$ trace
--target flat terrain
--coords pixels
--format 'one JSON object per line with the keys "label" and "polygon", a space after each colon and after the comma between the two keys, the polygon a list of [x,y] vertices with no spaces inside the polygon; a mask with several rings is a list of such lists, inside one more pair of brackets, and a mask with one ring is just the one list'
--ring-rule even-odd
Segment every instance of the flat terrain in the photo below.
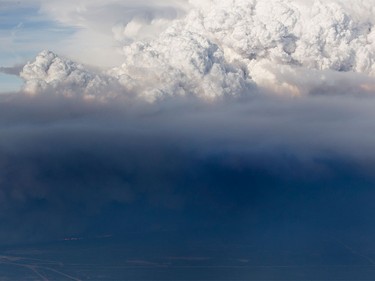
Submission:
{"label": "flat terrain", "polygon": [[45,244],[4,247],[0,254],[0,280],[138,280],[375,280],[375,265],[373,261],[373,256],[369,250],[355,248],[333,238],[312,237],[305,240],[289,238],[253,237],[243,243],[238,243],[234,239],[195,239],[187,238],[181,233],[166,234],[159,233],[126,235],[120,239],[116,237],[61,241]]}

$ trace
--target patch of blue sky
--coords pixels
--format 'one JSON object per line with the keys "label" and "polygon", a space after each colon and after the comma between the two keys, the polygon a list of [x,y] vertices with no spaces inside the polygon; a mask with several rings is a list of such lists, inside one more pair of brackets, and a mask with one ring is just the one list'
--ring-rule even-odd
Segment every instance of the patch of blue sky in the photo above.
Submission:
{"label": "patch of blue sky", "polygon": [[22,86],[23,82],[19,77],[13,75],[1,74],[0,72],[0,93],[13,92],[19,91]]}
{"label": "patch of blue sky", "polygon": [[38,6],[24,6],[10,5],[0,5],[0,65],[10,66],[9,65],[22,63],[34,57],[39,52],[44,49],[53,49],[56,44],[74,34],[75,30],[74,28],[63,26],[42,16],[39,12]]}
{"label": "patch of blue sky", "polygon": [[0,29],[4,29],[11,28],[16,24],[21,21],[25,20],[25,16],[33,14],[35,15],[38,14],[38,9],[35,7],[1,7],[0,5]]}

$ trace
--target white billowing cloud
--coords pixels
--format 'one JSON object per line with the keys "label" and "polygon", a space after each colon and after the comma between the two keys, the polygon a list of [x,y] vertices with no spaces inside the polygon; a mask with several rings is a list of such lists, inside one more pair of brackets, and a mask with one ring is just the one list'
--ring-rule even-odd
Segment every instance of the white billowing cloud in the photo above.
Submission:
{"label": "white billowing cloud", "polygon": [[[104,72],[119,82],[126,91],[132,91],[149,100],[154,100],[160,97],[176,95],[191,95],[210,99],[214,97],[229,96],[252,92],[254,85],[265,87],[277,92],[290,95],[297,95],[315,93],[324,88],[331,89],[342,84],[357,86],[366,91],[373,91],[375,71],[375,10],[372,0],[362,0],[355,3],[339,0],[320,1],[316,0],[213,0],[198,1],[192,0],[188,2],[193,7],[184,18],[173,17],[167,9],[158,10],[156,2],[148,18],[144,8],[141,13],[133,14],[124,21],[111,26],[111,31],[117,40],[124,43],[121,65]],[[33,80],[33,85],[52,84],[56,85],[70,78],[71,75],[51,76],[55,79],[23,74],[27,86]],[[169,27],[154,39],[150,39],[147,32],[165,25]],[[145,39],[128,45],[135,38]],[[77,9],[76,14],[82,14],[86,9]],[[99,1],[92,1],[93,5],[99,5]],[[114,4],[114,0],[109,2],[108,7]],[[108,9],[102,6],[101,11]],[[93,15],[93,9],[88,12]],[[83,86],[87,84],[84,78]]]}
{"label": "white billowing cloud", "polygon": [[[375,72],[374,58],[375,48],[374,9],[371,1],[358,1],[362,3],[349,4],[344,1],[334,0],[325,1],[309,0],[278,0],[264,1],[260,0],[246,1],[241,0],[227,1],[214,1],[208,1],[197,11],[195,19],[210,36],[219,42],[221,47],[227,50],[228,58],[239,61],[247,66],[249,73],[256,81],[263,82],[264,77],[275,76],[275,65],[282,67],[286,65],[290,68],[298,66],[308,69],[322,70],[351,71],[364,73],[374,76]],[[278,81],[282,84],[289,81]],[[262,84],[270,84],[267,80]]]}
{"label": "white billowing cloud", "polygon": [[34,62],[30,62],[25,65],[20,75],[25,81],[24,90],[31,94],[51,89],[57,90],[57,93],[66,96],[70,96],[80,94],[85,98],[107,98],[112,94],[109,90],[110,79],[106,79],[106,77],[98,75],[85,69],[81,64],[78,64],[70,60],[62,58],[49,51],[42,51],[36,58]]}
{"label": "white billowing cloud", "polygon": [[111,70],[110,74],[117,78],[124,86],[137,91],[148,99],[151,99],[167,95],[181,95],[190,94],[208,99],[219,96],[238,94],[251,87],[252,83],[246,76],[243,70],[235,67],[226,62],[223,51],[211,41],[200,34],[188,31],[177,24],[161,35],[159,39],[150,43],[145,43],[139,42],[124,48],[125,62],[119,67]]}

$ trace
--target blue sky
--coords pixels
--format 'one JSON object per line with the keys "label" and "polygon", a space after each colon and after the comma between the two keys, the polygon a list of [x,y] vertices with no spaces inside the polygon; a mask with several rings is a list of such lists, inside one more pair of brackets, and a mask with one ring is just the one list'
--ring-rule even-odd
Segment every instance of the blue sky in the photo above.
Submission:
{"label": "blue sky", "polygon": [[[74,33],[74,29],[70,27],[64,26],[46,17],[39,12],[39,6],[35,4],[17,4],[4,2],[6,3],[0,4],[0,66],[8,67],[25,63],[33,58],[39,52],[44,49],[54,49],[60,42]],[[22,80],[15,76],[0,74],[0,81],[1,85],[0,92],[16,91],[22,86]]]}

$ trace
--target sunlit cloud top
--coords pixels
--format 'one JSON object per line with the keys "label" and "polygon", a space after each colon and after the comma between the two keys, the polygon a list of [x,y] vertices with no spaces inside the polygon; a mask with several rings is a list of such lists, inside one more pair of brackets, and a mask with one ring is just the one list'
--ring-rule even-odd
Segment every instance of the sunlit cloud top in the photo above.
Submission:
{"label": "sunlit cloud top", "polygon": [[[339,87],[331,92],[338,93],[349,84],[371,93],[374,84],[375,66],[375,45],[374,10],[370,0],[364,0],[348,5],[345,1],[333,0],[324,2],[311,0],[233,1],[156,1],[152,2],[136,1],[82,1],[77,2],[41,1],[33,3],[39,7],[38,14],[64,27],[74,30],[71,34],[60,38],[60,46],[55,48],[55,53],[45,51],[39,54],[35,60],[27,64],[20,75],[25,81],[25,90],[33,94],[51,88],[71,96],[71,88],[81,87],[85,96],[95,97],[99,93],[103,99],[103,85],[112,98],[114,87],[117,95],[133,94],[151,101],[168,96],[184,96],[191,95],[206,99],[220,97],[250,95],[262,89],[286,96],[298,96],[318,93],[326,88]],[[96,70],[82,65],[96,66]],[[23,28],[21,23],[17,28]]]}

